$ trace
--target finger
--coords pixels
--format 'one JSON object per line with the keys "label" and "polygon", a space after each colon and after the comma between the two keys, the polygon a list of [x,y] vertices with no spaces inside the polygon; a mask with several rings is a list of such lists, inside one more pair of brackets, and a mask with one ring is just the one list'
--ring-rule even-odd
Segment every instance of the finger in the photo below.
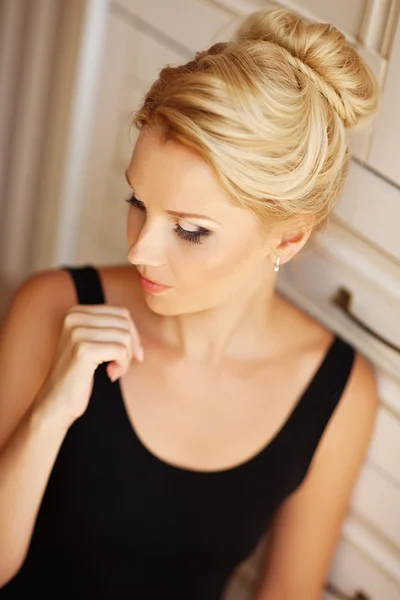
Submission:
{"label": "finger", "polygon": [[106,304],[76,304],[70,308],[68,312],[91,312],[99,314],[112,314],[127,317],[129,317],[129,312],[127,308],[123,307]]}
{"label": "finger", "polygon": [[132,357],[130,351],[126,348],[126,358],[118,360],[113,360],[108,363],[106,367],[106,371],[109,377],[113,382],[120,378],[123,374],[127,372]]}
{"label": "finger", "polygon": [[104,304],[100,304],[98,305],[77,305],[71,308],[70,312],[88,312],[106,315],[107,314],[112,314],[121,317],[123,317],[128,320],[132,337],[132,353],[139,362],[143,362],[144,358],[144,351],[138,331],[131,317],[130,311],[125,307],[120,307]]}

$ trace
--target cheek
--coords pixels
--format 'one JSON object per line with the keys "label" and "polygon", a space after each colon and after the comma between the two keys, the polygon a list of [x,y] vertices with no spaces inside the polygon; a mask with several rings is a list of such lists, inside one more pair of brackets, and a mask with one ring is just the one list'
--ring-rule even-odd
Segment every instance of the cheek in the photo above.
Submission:
{"label": "cheek", "polygon": [[203,244],[195,245],[186,250],[180,252],[180,260],[174,263],[179,265],[179,271],[177,275],[180,281],[184,280],[191,288],[195,286],[214,285],[226,286],[229,282],[242,281],[247,277],[253,275],[262,261],[263,256],[259,244],[255,242],[254,236],[244,236],[240,239],[226,240],[216,236],[204,240]]}

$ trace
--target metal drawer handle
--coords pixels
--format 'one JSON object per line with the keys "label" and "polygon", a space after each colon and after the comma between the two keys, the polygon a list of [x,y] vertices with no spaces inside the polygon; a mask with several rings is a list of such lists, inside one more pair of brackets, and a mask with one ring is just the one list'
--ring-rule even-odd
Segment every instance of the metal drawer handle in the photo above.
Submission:
{"label": "metal drawer handle", "polygon": [[339,600],[371,600],[371,598],[361,591],[357,590],[354,595],[350,596],[342,592],[331,583],[329,581],[325,587],[327,591],[335,596]]}
{"label": "metal drawer handle", "polygon": [[352,313],[350,309],[352,298],[351,292],[344,288],[340,287],[337,291],[335,295],[331,300],[334,305],[338,307],[355,323],[359,326],[365,331],[392,349],[399,353],[400,353],[400,348],[393,343],[384,338],[379,334],[364,323],[354,315]]}

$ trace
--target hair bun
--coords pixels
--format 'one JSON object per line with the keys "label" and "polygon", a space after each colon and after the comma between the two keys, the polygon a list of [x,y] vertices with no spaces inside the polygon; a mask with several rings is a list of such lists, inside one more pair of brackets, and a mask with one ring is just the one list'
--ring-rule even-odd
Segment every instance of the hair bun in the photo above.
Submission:
{"label": "hair bun", "polygon": [[286,59],[293,66],[309,76],[318,89],[341,118],[346,128],[351,128],[374,115],[377,109],[379,90],[376,79],[370,68],[357,52],[346,40],[344,35],[333,25],[322,23],[307,23],[286,9],[267,10],[263,9],[246,16],[236,31],[234,40],[263,40],[280,46]]}

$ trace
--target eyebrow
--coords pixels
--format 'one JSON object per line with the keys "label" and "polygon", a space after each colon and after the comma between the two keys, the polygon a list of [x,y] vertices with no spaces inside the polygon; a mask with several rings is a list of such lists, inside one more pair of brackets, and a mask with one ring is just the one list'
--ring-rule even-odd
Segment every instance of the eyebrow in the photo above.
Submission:
{"label": "eyebrow", "polygon": [[[172,211],[168,210],[167,213],[172,216],[176,216],[184,218],[194,218],[203,219],[207,220],[212,221],[220,225],[220,223],[214,219],[210,217],[201,214],[184,212]],[[129,179],[128,172],[128,168],[125,171],[125,178],[127,182],[133,191],[136,197],[141,201],[140,197],[132,184]]]}

